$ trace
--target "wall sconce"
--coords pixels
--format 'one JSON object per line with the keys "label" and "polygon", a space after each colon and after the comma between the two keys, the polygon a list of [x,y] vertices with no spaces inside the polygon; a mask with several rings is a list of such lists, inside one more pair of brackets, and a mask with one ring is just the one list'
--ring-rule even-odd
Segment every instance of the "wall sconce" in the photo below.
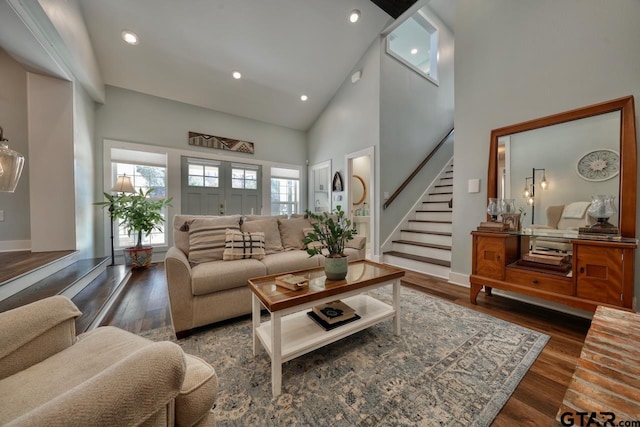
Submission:
{"label": "wall sconce", "polygon": [[[531,223],[533,226],[535,215],[535,199],[536,177],[536,171],[542,171],[543,175],[542,179],[539,184],[542,189],[545,190],[548,188],[548,182],[546,179],[546,170],[543,168],[532,168],[532,177],[525,177],[525,186],[522,195],[528,205],[532,207]],[[527,182],[531,179],[531,185]]]}
{"label": "wall sconce", "polygon": [[8,147],[4,142],[9,140],[4,138],[2,126],[0,129],[0,192],[14,192],[21,175],[24,163],[24,156]]}

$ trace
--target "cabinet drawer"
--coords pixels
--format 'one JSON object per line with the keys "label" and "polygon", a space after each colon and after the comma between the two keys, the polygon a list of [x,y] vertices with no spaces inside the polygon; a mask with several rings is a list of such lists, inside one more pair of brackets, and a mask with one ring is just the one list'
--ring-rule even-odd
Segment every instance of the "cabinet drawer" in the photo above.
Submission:
{"label": "cabinet drawer", "polygon": [[507,268],[505,281],[512,283],[529,287],[533,289],[538,289],[566,295],[574,295],[573,284],[573,278],[554,276],[542,273],[533,273],[526,271],[513,268]]}

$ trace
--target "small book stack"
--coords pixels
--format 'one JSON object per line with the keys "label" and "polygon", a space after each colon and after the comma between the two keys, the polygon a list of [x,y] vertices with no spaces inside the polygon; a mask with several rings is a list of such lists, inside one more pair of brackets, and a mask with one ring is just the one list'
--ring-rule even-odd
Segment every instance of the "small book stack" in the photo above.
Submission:
{"label": "small book stack", "polygon": [[579,236],[577,237],[582,238],[597,240],[622,240],[618,227],[605,228],[579,227]]}
{"label": "small book stack", "polygon": [[486,222],[481,222],[479,226],[477,227],[477,231],[486,231],[501,232],[508,231],[509,229],[509,224],[501,222],[494,222],[484,221]]}
{"label": "small book stack", "polygon": [[534,251],[530,251],[528,254],[524,254],[521,259],[516,262],[517,265],[524,267],[530,267],[565,273],[571,270],[570,256],[566,254]]}
{"label": "small book stack", "polygon": [[305,276],[299,276],[291,274],[285,274],[287,275],[280,276],[275,278],[276,285],[283,287],[290,290],[297,290],[308,287],[309,281]]}
{"label": "small book stack", "polygon": [[314,306],[307,314],[321,326],[327,330],[329,330],[355,320],[360,319],[360,316],[356,314],[354,309],[343,302],[339,300],[330,302],[316,306]]}
{"label": "small book stack", "polygon": [[569,261],[569,256],[565,254],[553,253],[547,253],[535,251],[531,251],[527,254],[523,255],[522,259],[526,261],[549,265],[559,266]]}

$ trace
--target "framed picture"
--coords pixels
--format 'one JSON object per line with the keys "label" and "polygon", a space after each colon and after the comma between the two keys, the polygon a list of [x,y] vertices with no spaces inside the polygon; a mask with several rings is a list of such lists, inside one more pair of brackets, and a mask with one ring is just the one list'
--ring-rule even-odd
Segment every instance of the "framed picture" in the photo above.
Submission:
{"label": "framed picture", "polygon": [[334,175],[332,183],[332,191],[339,192],[345,191],[344,190],[344,189],[342,177],[339,171],[336,171]]}

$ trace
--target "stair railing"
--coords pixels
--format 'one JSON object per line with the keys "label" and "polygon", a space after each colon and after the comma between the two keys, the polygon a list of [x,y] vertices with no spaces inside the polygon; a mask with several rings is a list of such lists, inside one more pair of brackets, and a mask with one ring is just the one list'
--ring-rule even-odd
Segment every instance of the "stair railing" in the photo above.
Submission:
{"label": "stair railing", "polygon": [[408,177],[398,188],[387,200],[383,205],[383,209],[386,209],[398,196],[418,174],[422,169],[436,153],[444,144],[449,137],[455,132],[453,127],[447,134],[432,150],[425,158]]}

